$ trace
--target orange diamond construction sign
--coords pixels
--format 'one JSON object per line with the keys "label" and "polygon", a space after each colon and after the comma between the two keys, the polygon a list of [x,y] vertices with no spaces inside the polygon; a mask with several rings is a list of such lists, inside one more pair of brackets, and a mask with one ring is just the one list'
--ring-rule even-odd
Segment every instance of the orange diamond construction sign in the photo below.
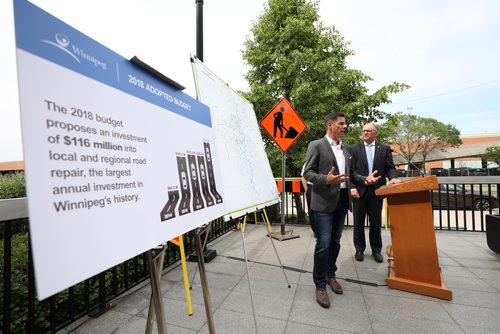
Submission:
{"label": "orange diamond construction sign", "polygon": [[286,153],[303,133],[306,129],[306,125],[300,116],[286,98],[281,98],[279,102],[261,119],[259,123],[271,137],[282,151],[284,153]]}

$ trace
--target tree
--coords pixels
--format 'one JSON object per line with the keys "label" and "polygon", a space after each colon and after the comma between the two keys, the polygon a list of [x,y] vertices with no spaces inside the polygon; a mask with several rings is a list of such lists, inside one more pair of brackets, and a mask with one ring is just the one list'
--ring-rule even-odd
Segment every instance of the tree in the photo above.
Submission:
{"label": "tree", "polygon": [[500,147],[498,146],[493,146],[486,148],[486,152],[483,156],[483,159],[487,161],[492,161],[496,163],[498,165],[500,165]]}
{"label": "tree", "polygon": [[416,154],[420,154],[424,173],[425,173],[425,164],[428,154],[436,150],[446,151],[446,148],[461,146],[460,131],[453,126],[448,124],[444,124],[432,118],[420,117],[415,115],[399,112],[389,117],[384,129],[389,132],[387,140],[396,147],[395,152],[403,157],[411,164]]}
{"label": "tree", "polygon": [[[242,94],[253,104],[258,119],[262,118],[278,101],[280,97],[286,97],[302,117],[307,126],[307,130],[287,154],[287,176],[300,176],[308,144],[311,140],[321,138],[325,133],[323,119],[330,111],[339,111],[345,113],[349,124],[360,124],[382,118],[387,114],[378,108],[381,104],[390,102],[389,94],[399,92],[410,87],[404,84],[394,83],[383,87],[370,95],[364,84],[372,78],[358,70],[347,68],[346,57],[354,55],[353,51],[348,48],[348,44],[334,27],[325,28],[319,20],[317,1],[303,0],[269,0],[257,22],[253,26],[244,44],[243,57],[250,68],[246,76],[251,91]],[[281,175],[281,152],[267,135],[263,134],[267,153],[275,175]]]}

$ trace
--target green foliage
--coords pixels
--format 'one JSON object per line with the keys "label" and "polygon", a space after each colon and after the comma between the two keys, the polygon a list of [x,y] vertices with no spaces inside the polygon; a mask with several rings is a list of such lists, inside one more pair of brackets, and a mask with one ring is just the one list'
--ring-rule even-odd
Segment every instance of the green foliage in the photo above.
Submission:
{"label": "green foliage", "polygon": [[[12,277],[10,293],[11,305],[10,309],[11,315],[11,326],[12,332],[20,332],[23,327],[24,323],[27,318],[28,272],[27,266],[28,248],[28,233],[24,232],[12,236],[11,241],[11,259],[10,257]],[[4,268],[4,263],[5,259],[4,252],[4,247],[3,230],[2,232],[2,237],[0,240],[0,268]],[[0,323],[2,323],[4,313],[3,302],[0,306]],[[2,297],[4,292],[3,278],[0,283],[0,289]],[[12,227],[16,228],[16,224],[12,221]]]}
{"label": "green foliage", "polygon": [[0,199],[6,199],[24,197],[26,196],[24,173],[14,173],[12,174],[6,174],[0,175]]}
{"label": "green foliage", "polygon": [[[34,300],[34,321],[33,328],[28,329],[29,273],[32,269],[29,265],[29,228],[28,219],[19,219],[0,224],[0,268],[5,270],[5,237],[9,238],[11,246],[10,266],[9,270],[10,276],[10,333],[42,333],[51,332],[51,326],[59,328],[72,322],[99,306],[99,275],[94,276],[42,301]],[[149,273],[144,253],[105,271],[104,276],[105,288],[107,301],[121,294],[147,278]],[[218,220],[208,241],[212,240],[232,229],[231,223]],[[176,247],[169,247],[166,253],[165,268],[180,260],[180,250]],[[0,301],[5,296],[4,280],[3,277],[0,281]],[[4,303],[0,303],[0,323],[3,323],[4,313]],[[191,245],[185,244],[185,250],[188,254],[193,250]],[[192,239],[194,234],[190,232],[185,235],[185,241]],[[50,324],[51,317],[55,323]],[[7,225],[10,232],[6,233]],[[4,273],[0,271],[0,277]],[[53,307],[51,316],[51,306]]]}
{"label": "green foliage", "polygon": [[[22,232],[14,234],[11,239],[11,286],[10,290],[11,310],[11,317],[10,328],[12,333],[22,333],[27,332],[28,312],[28,276],[29,268],[28,254],[29,234],[27,230],[28,226],[26,221],[11,221],[13,231]],[[99,274],[89,279],[59,293],[54,296],[42,301],[34,300],[34,324],[35,332],[39,333],[48,332],[50,328],[50,303],[54,302],[55,323],[60,325],[71,320],[79,314],[85,314],[87,310],[85,294],[88,290],[88,306],[96,305],[99,300]],[[118,293],[128,289],[135,281],[140,281],[146,265],[141,255],[114,267],[116,268],[105,271],[106,296],[114,296],[113,289],[113,270],[115,270]],[[3,237],[0,241],[0,268],[4,268],[4,240]],[[0,282],[0,298],[4,295],[3,278]],[[3,320],[3,303],[0,303],[0,324]],[[70,315],[70,298],[74,314]],[[125,272],[128,272],[128,283],[125,283]],[[180,257],[174,254],[174,260]]]}
{"label": "green foliage", "polygon": [[446,148],[461,146],[462,142],[459,130],[452,125],[442,123],[432,118],[428,118],[400,112],[390,116],[384,126],[387,135],[388,141],[396,146],[396,153],[402,155],[408,162],[412,162],[416,154],[420,154],[425,174],[425,164],[428,154],[436,150],[446,151]]}
{"label": "green foliage", "polygon": [[[251,29],[251,36],[247,37],[243,54],[244,59],[251,68],[246,75],[251,91],[243,94],[254,106],[258,120],[262,118],[278,101],[282,97],[286,97],[305,121],[308,128],[287,154],[287,176],[298,176],[301,170],[308,144],[312,140],[317,139],[325,135],[323,120],[330,111],[339,111],[345,113],[349,124],[357,125],[385,117],[386,113],[379,109],[380,104],[390,102],[389,93],[397,93],[409,87],[404,84],[396,83],[383,87],[371,95],[364,84],[372,78],[358,70],[347,68],[346,58],[354,54],[344,39],[334,27],[325,28],[319,20],[317,1],[303,0],[269,0],[263,13]],[[274,144],[267,134],[262,133],[273,172],[277,176],[281,175],[281,152]],[[347,139],[354,141],[355,137]]]}
{"label": "green foliage", "polygon": [[483,159],[487,160],[488,161],[492,161],[496,163],[498,165],[500,165],[500,147],[498,146],[491,146],[486,149],[486,153],[483,155]]}
{"label": "green foliage", "polygon": [[[10,261],[11,265],[10,272],[11,277],[10,284],[10,332],[15,333],[27,333],[28,313],[28,294],[29,284],[28,280],[29,266],[28,252],[29,244],[28,219],[22,219],[0,224],[0,268],[4,268],[5,257],[4,250],[6,224],[10,224],[11,234],[10,241],[11,245],[10,249],[11,253]],[[86,313],[87,308],[97,304],[99,296],[99,285],[98,276],[94,276],[86,282],[82,282],[43,301],[34,300],[34,331],[38,333],[50,331],[50,303],[54,305],[55,323],[59,325],[70,321],[72,317]],[[123,292],[142,279],[145,265],[142,255],[114,267],[118,292]],[[26,196],[24,173],[10,173],[0,175],[0,199],[20,198]],[[114,296],[113,289],[113,268],[105,272],[105,283],[107,296]],[[4,280],[0,278],[0,299],[3,299],[4,289]],[[0,323],[3,323],[4,309],[4,304],[0,302]],[[70,315],[70,298],[72,302],[73,315]],[[125,272],[128,272],[128,283],[125,283]],[[84,301],[88,292],[88,304]],[[179,256],[175,255],[173,260],[177,260]]]}

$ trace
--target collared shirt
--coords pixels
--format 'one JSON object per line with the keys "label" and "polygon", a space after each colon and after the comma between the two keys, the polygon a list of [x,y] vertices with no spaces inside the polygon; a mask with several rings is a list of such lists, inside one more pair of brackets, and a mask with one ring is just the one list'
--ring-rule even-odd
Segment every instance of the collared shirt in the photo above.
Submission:
{"label": "collared shirt", "polygon": [[[301,172],[301,175],[303,178],[305,169],[305,164],[303,164]],[[306,180],[306,183],[309,185],[313,185],[313,183],[309,181]]]}
{"label": "collared shirt", "polygon": [[[340,139],[338,144],[332,139],[327,135],[325,136],[329,143],[335,156],[339,170],[337,172],[340,174],[348,174],[346,173],[345,162],[345,157],[342,148],[342,143]],[[342,182],[340,185],[341,190],[342,189],[347,187],[346,182]]]}
{"label": "collared shirt", "polygon": [[365,142],[364,143],[365,150],[367,157],[369,153],[368,149],[368,145],[370,145],[371,150],[370,150],[372,157],[372,161],[374,161],[374,157],[375,149],[376,142],[374,141],[370,144],[369,144]]}

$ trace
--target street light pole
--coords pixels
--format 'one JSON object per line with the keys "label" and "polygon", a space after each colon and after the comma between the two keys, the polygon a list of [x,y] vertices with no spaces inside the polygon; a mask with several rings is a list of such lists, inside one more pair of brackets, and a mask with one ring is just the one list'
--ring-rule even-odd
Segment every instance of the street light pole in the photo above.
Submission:
{"label": "street light pole", "polygon": [[[203,62],[203,8],[204,0],[195,0],[196,6],[196,56],[199,60]],[[200,231],[200,236],[204,241],[202,245],[203,251],[204,262],[208,263],[217,256],[216,250],[206,248],[206,243],[208,239],[209,228],[205,228],[202,233]],[[187,259],[194,262],[198,261],[198,254],[191,254]]]}
{"label": "street light pole", "polygon": [[196,14],[197,12],[196,19],[196,54],[197,58],[203,62],[203,0],[196,0]]}
{"label": "street light pole", "polygon": [[[211,302],[210,301],[210,297],[206,275],[205,264],[211,261],[217,254],[215,250],[206,249],[206,242],[208,238],[208,232],[211,223],[210,222],[206,228],[196,228],[195,238],[196,256],[190,256],[189,261],[198,261],[198,268],[200,272],[200,281],[202,286],[208,329],[210,334],[215,334],[215,328]],[[203,0],[195,0],[196,6],[196,55],[199,60],[203,62]],[[202,245],[201,238],[203,237],[205,242]]]}

